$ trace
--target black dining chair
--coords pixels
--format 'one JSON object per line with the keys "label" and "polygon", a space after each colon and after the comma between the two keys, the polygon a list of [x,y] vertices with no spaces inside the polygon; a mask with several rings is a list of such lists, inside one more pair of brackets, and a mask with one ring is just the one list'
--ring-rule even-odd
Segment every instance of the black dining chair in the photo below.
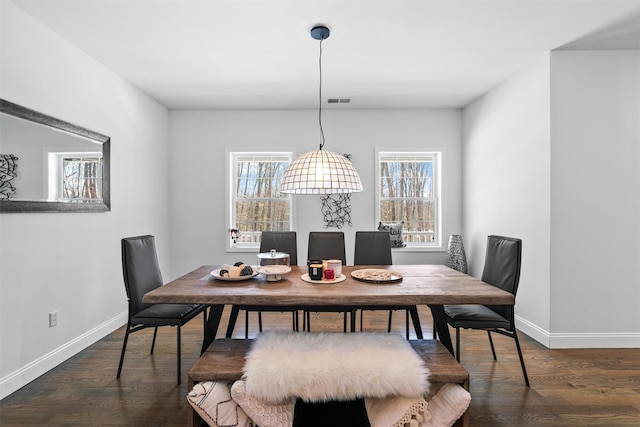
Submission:
{"label": "black dining chair", "polygon": [[[528,377],[515,325],[515,314],[514,305],[477,305],[466,304],[462,305],[445,305],[444,307],[447,323],[456,329],[456,359],[460,362],[460,328],[487,331],[494,360],[497,360],[491,332],[495,332],[514,339],[519,357],[526,386],[530,386]],[[484,267],[481,279],[482,281],[516,295],[519,283],[521,266],[522,243],[521,239],[492,235],[488,236]]]}
{"label": "black dining chair", "polygon": [[177,382],[181,384],[181,327],[202,312],[206,323],[206,305],[196,304],[150,304],[141,302],[145,293],[164,285],[158,263],[154,236],[146,235],[142,236],[123,238],[121,242],[123,275],[128,302],[128,318],[117,375],[120,378],[129,335],[143,329],[153,327],[154,331],[150,354],[153,354],[159,326],[177,326]]}
{"label": "black dining chair", "polygon": [[[355,235],[354,260],[354,265],[393,265],[389,231],[357,231]],[[388,306],[362,306],[358,307],[360,311],[360,332],[363,328],[363,311],[385,310],[389,310],[388,328],[388,332],[391,332],[393,310],[405,310],[405,320],[406,338],[409,339],[409,320],[412,319],[417,338],[422,339],[422,332],[416,305],[410,306],[404,306],[390,305]]]}
{"label": "black dining chair", "polygon": [[[328,232],[309,232],[308,245],[307,260],[325,260],[334,259],[341,260],[343,266],[346,265],[346,257],[344,233],[327,231]],[[347,318],[350,317],[351,325],[351,331],[355,331],[356,308],[351,306],[304,306],[300,308],[303,312],[303,330],[310,331],[310,312],[334,312],[343,313],[344,317],[344,332],[347,332]]]}
{"label": "black dining chair", "polygon": [[[248,339],[249,315],[250,312],[258,312],[259,331],[262,332],[263,328],[262,319],[262,312],[292,312],[292,330],[299,331],[298,306],[264,306],[242,305],[233,305],[232,307],[226,334],[226,338],[231,338],[234,330],[238,314],[240,310],[245,310],[245,339]],[[261,234],[260,248],[259,249],[260,253],[268,252],[274,248],[277,252],[289,253],[289,263],[294,266],[298,264],[297,253],[297,235],[295,231],[278,232],[274,231],[263,231]]]}

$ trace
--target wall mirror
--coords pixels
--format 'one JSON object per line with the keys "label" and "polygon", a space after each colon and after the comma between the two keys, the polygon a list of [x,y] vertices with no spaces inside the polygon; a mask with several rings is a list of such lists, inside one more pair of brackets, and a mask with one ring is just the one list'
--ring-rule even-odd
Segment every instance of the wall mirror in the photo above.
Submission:
{"label": "wall mirror", "polygon": [[5,100],[0,99],[0,212],[97,212],[110,210],[110,138],[79,126],[49,116]]}

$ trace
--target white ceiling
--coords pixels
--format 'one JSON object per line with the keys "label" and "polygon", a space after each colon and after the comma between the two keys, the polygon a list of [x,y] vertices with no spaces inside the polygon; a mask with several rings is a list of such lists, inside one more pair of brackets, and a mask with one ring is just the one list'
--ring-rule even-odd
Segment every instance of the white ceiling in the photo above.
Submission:
{"label": "white ceiling", "polygon": [[332,30],[330,38],[323,42],[323,98],[352,98],[351,104],[339,104],[334,108],[456,108],[464,106],[540,56],[569,43],[585,48],[598,41],[597,33],[611,34],[611,28],[623,28],[613,32],[617,41],[604,47],[611,48],[640,45],[640,0],[235,0],[10,0],[14,4],[169,108],[317,108],[319,42],[310,38],[309,29],[320,22]]}

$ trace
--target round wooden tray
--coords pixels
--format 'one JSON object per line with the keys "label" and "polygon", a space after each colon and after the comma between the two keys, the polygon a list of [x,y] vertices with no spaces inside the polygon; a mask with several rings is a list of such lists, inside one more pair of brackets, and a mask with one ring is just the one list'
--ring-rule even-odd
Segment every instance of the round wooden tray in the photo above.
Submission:
{"label": "round wooden tray", "polygon": [[401,281],[403,278],[402,274],[396,271],[383,269],[359,269],[351,272],[351,275],[354,279],[366,282],[375,283],[393,283]]}
{"label": "round wooden tray", "polygon": [[332,280],[328,280],[324,279],[320,280],[315,280],[311,279],[308,273],[306,273],[301,276],[302,280],[309,283],[326,284],[338,283],[343,281],[346,280],[346,275],[342,274],[338,277]]}

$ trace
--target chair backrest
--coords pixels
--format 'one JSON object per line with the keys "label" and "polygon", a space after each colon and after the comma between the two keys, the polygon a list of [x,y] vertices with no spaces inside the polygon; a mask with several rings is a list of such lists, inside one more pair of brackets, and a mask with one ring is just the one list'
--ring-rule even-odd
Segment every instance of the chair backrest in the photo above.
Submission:
{"label": "chair backrest", "polygon": [[163,285],[163,281],[159,267],[155,245],[155,240],[154,236],[148,235],[143,236],[130,237],[121,239],[123,275],[126,291],[129,302],[129,316],[131,317],[152,304],[142,304],[142,298],[146,293]]}
{"label": "chair backrest", "polygon": [[[481,280],[492,285],[511,293],[515,296],[518,288],[521,269],[521,265],[522,243],[521,239],[492,235],[487,237],[487,245],[484,268]],[[513,322],[513,306],[488,306],[493,310]]]}
{"label": "chair backrest", "polygon": [[289,260],[291,265],[298,265],[297,254],[297,236],[295,231],[283,232],[263,231],[261,234],[260,251],[261,253],[268,252],[273,249],[280,252],[288,253],[290,257]]}
{"label": "chair backrest", "polygon": [[354,265],[392,265],[392,255],[389,232],[385,231],[357,231],[355,235]]}
{"label": "chair backrest", "polygon": [[346,265],[345,241],[343,232],[310,232],[308,240],[308,253],[307,260],[318,260],[337,259],[341,260],[343,265]]}

